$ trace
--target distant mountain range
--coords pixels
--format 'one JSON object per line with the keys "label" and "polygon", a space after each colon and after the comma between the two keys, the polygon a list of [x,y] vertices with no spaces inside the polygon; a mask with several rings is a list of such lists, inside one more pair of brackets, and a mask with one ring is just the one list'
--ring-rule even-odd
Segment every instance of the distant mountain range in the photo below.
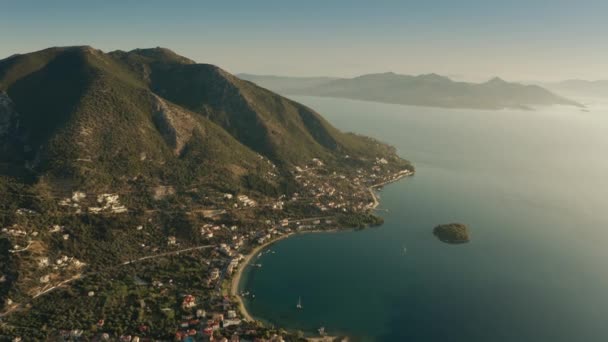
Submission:
{"label": "distant mountain range", "polygon": [[[137,177],[151,183],[181,184],[202,182],[234,188],[240,186],[244,177],[255,177],[265,184],[265,188],[280,187],[288,178],[287,167],[318,158],[340,167],[344,155],[369,160],[394,153],[394,149],[368,138],[340,132],[313,110],[256,85],[238,78],[214,65],[200,64],[164,48],[142,49],[106,53],[88,46],[51,48],[0,60],[0,146],[3,151],[0,162],[5,168],[0,173],[32,177],[63,189],[86,187],[101,188],[123,184]],[[271,164],[278,166],[279,176],[273,179],[267,177]]]}
{"label": "distant mountain range", "polygon": [[608,98],[608,80],[598,80],[594,81],[580,80],[565,80],[565,81],[554,83],[549,83],[541,84],[545,87],[562,95],[577,97],[599,97]]}
{"label": "distant mountain range", "polygon": [[242,74],[236,75],[243,79],[251,81],[261,86],[286,95],[305,95],[344,98],[396,104],[456,108],[494,109],[513,108],[530,109],[535,106],[558,105],[583,106],[578,103],[558,95],[540,86],[506,82],[499,78],[494,78],[484,83],[456,82],[447,77],[435,74],[428,74],[416,76],[402,75],[390,73],[368,74],[353,78],[325,78],[321,77],[303,78]]}

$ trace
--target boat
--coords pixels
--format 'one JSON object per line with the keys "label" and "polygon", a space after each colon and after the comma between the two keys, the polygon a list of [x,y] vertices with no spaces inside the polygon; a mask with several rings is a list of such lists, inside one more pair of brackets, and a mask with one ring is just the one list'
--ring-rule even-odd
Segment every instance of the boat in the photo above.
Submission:
{"label": "boat", "polygon": [[302,297],[299,297],[298,302],[296,306],[297,309],[302,309],[301,298]]}
{"label": "boat", "polygon": [[407,250],[407,249],[404,245],[403,250],[403,254],[406,254]]}
{"label": "boat", "polygon": [[326,327],[320,327],[318,330],[318,332],[320,336],[324,336],[326,335],[325,328]]}

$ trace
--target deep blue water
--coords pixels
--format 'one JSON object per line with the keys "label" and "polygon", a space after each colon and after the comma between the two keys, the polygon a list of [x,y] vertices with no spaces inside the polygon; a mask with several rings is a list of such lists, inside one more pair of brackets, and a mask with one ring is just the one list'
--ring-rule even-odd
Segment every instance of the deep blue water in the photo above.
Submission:
{"label": "deep blue water", "polygon": [[[590,112],[558,107],[533,112],[456,110],[399,106],[328,98],[294,97],[299,101],[317,110],[338,128],[372,136],[396,146],[402,156],[412,161],[418,169],[416,175],[386,187],[380,194],[385,222],[382,227],[356,232],[299,235],[279,242],[269,248],[276,252],[261,256],[262,268],[251,268],[240,285],[257,296],[246,304],[254,316],[280,326],[312,332],[324,325],[330,334],[347,334],[364,340],[393,341],[608,341],[608,111],[608,107],[592,106]],[[464,245],[446,245],[431,235],[434,225],[454,221],[469,224],[473,241]],[[300,295],[304,309],[299,311],[294,307]]]}

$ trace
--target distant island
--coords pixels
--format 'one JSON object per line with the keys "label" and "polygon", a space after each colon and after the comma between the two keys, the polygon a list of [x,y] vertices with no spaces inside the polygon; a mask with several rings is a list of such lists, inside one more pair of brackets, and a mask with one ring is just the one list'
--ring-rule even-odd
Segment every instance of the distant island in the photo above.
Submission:
{"label": "distant island", "polygon": [[448,108],[488,109],[495,110],[509,108],[526,109],[530,110],[537,106],[564,105],[583,107],[581,104],[558,95],[540,86],[508,82],[496,77],[483,83],[456,82],[447,77],[435,74],[427,74],[415,76],[396,74],[388,71],[387,73],[368,74],[352,78],[306,77],[288,77],[246,74],[237,74],[240,78],[285,95],[302,95],[344,98],[385,103]]}
{"label": "distant island", "polygon": [[456,244],[465,243],[470,241],[470,237],[469,233],[468,228],[465,224],[457,223],[451,223],[447,224],[442,224],[437,226],[433,229],[433,233],[437,238],[443,242],[452,244]]}

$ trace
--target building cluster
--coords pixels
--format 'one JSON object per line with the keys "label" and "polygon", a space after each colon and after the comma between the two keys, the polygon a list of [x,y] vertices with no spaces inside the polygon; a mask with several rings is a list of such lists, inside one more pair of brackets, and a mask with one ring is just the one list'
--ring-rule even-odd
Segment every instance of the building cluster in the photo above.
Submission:
{"label": "building cluster", "polygon": [[390,182],[411,174],[411,170],[403,170],[396,173],[386,166],[389,162],[384,158],[376,158],[370,170],[360,168],[348,174],[341,174],[335,171],[328,176],[329,171],[324,168],[324,163],[317,158],[313,158],[310,164],[294,167],[294,177],[301,188],[300,192],[293,194],[291,201],[309,202],[321,212],[363,212],[372,209],[376,203],[369,193],[369,187]]}
{"label": "building cluster", "polygon": [[80,191],[77,191],[73,192],[71,197],[67,198],[65,198],[59,201],[59,205],[64,206],[70,206],[76,208],[80,208],[80,202],[86,198],[87,197],[86,193]]}
{"label": "building cluster", "polygon": [[104,211],[108,211],[114,213],[123,213],[127,212],[127,208],[124,205],[120,204],[119,198],[119,194],[111,194],[105,193],[97,196],[97,200],[98,206],[94,207],[88,207],[89,212],[94,213],[98,213]]}
{"label": "building cluster", "polygon": [[[96,206],[91,206],[85,209],[91,213],[98,213],[107,212],[119,214],[121,213],[125,213],[129,210],[125,206],[120,203],[118,194],[104,193],[97,196],[96,201]],[[59,200],[58,204],[64,207],[68,207],[76,210],[76,213],[82,213],[82,208],[86,206],[84,203],[87,198],[87,193],[80,191],[74,191],[71,197],[64,198]]]}
{"label": "building cluster", "polygon": [[258,204],[257,203],[255,200],[251,199],[246,195],[238,195],[237,198],[238,200],[243,206],[248,207],[254,207]]}
{"label": "building cluster", "polygon": [[[197,304],[194,296],[189,294],[184,296],[182,307],[185,313],[181,317],[181,321],[175,333],[175,340],[182,341],[221,341],[222,337],[218,337],[220,330],[232,327],[237,327],[241,325],[242,321],[238,316],[231,303],[228,297],[224,297],[218,307],[221,310],[208,313]],[[230,341],[239,341],[240,339],[238,334],[234,334]]]}

